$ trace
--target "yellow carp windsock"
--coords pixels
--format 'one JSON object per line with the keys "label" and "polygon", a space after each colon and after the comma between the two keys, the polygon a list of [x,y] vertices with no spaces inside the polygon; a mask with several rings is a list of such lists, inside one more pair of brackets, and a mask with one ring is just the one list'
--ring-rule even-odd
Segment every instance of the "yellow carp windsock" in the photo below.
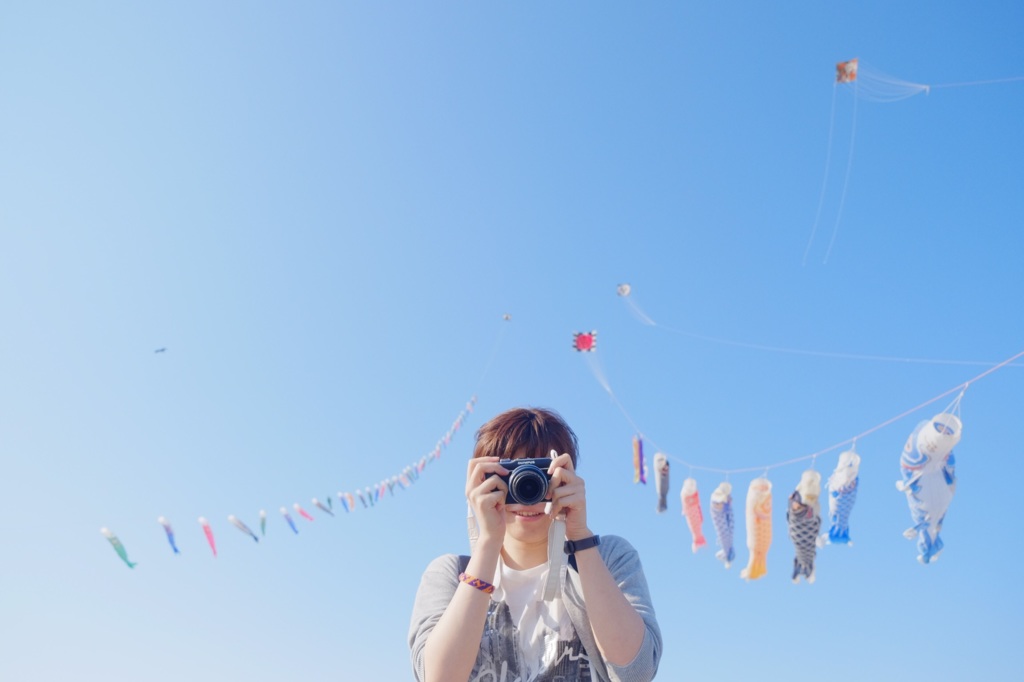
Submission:
{"label": "yellow carp windsock", "polygon": [[691,551],[696,552],[707,543],[702,531],[703,516],[700,504],[696,480],[692,478],[685,479],[680,495],[683,507],[682,511],[693,539]]}
{"label": "yellow carp windsock", "polygon": [[748,580],[758,579],[767,573],[766,558],[772,539],[771,516],[772,507],[771,496],[771,483],[765,478],[756,478],[749,485],[746,503],[747,546],[750,553],[749,564],[741,571],[741,578]]}

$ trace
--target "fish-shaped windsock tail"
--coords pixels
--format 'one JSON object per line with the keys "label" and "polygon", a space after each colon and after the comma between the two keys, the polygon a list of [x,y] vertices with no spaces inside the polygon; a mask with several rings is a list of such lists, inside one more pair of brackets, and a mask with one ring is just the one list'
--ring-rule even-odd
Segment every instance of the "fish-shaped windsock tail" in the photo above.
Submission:
{"label": "fish-shaped windsock tail", "polygon": [[656,475],[656,479],[655,483],[658,500],[657,507],[657,512],[661,513],[667,510],[667,497],[669,486],[669,463],[665,455],[659,452],[654,455],[654,467]]}
{"label": "fish-shaped windsock tail", "polygon": [[717,544],[721,549],[716,553],[715,557],[724,563],[725,568],[729,568],[735,557],[734,544],[734,514],[732,505],[731,486],[728,482],[722,482],[711,495],[711,515],[716,534]]}
{"label": "fish-shaped windsock tail", "polygon": [[691,547],[694,553],[707,544],[702,531],[703,516],[699,500],[699,494],[696,481],[692,477],[685,480],[680,494],[682,502],[684,516],[693,539]]}
{"label": "fish-shaped windsock tail", "polygon": [[748,580],[752,580],[761,577],[767,573],[766,558],[772,541],[771,522],[771,482],[764,478],[759,478],[754,480],[749,484],[746,505],[747,546],[751,553],[747,568],[741,572],[741,577]]}

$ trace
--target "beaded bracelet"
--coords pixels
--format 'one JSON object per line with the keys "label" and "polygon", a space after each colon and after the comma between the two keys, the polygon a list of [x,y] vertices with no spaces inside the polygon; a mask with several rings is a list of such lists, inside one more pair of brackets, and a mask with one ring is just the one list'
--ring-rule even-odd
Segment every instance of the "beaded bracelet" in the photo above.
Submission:
{"label": "beaded bracelet", "polygon": [[478,578],[470,576],[463,572],[459,576],[459,581],[488,594],[493,593],[495,588],[494,585]]}

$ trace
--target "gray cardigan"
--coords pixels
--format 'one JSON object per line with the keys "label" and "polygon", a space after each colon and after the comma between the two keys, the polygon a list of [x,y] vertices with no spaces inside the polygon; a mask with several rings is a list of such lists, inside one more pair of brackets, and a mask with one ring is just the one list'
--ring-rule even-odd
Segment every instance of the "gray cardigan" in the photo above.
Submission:
{"label": "gray cardigan", "polygon": [[[643,642],[634,660],[623,666],[617,666],[602,659],[588,619],[579,574],[567,565],[562,598],[578,635],[590,659],[592,674],[603,682],[650,682],[656,675],[662,648],[662,640],[646,581],[638,554],[629,542],[617,535],[602,536],[598,549],[606,565],[625,596],[645,622],[645,632]],[[410,624],[409,639],[413,668],[416,679],[421,682],[424,677],[423,652],[427,639],[447,607],[459,584],[458,575],[464,568],[467,558],[448,553],[433,560],[424,572],[416,597]]]}

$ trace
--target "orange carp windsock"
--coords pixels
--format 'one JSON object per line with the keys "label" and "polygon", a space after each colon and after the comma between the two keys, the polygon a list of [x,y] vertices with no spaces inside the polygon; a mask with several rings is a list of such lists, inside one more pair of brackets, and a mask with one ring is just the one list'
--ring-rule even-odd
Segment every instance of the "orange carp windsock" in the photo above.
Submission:
{"label": "orange carp windsock", "polygon": [[665,455],[659,452],[654,455],[654,466],[656,479],[655,482],[658,501],[656,508],[657,512],[661,513],[667,510],[667,495],[669,487],[669,463]]}
{"label": "orange carp windsock", "polygon": [[771,518],[772,505],[771,500],[771,483],[765,478],[756,478],[749,485],[746,503],[747,546],[750,553],[749,564],[741,571],[741,578],[748,580],[758,579],[767,573],[766,560],[772,537]]}
{"label": "orange carp windsock", "polygon": [[700,548],[706,546],[706,540],[702,532],[703,516],[700,504],[696,480],[692,478],[685,479],[680,495],[682,502],[682,511],[693,538],[692,551],[696,553]]}

